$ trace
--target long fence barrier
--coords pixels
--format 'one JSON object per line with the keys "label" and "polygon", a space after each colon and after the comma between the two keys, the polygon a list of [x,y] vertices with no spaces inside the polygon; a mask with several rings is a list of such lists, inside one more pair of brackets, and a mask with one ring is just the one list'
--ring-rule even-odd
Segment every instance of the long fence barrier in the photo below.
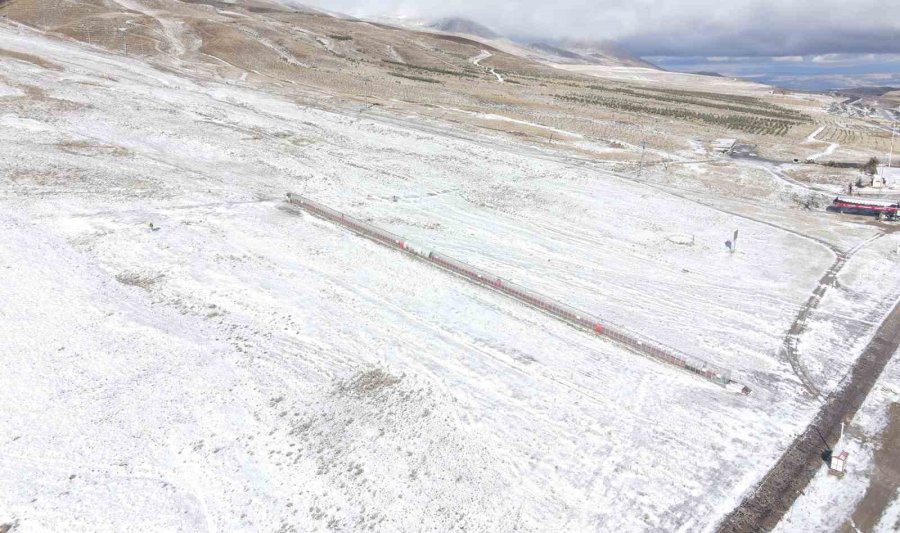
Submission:
{"label": "long fence barrier", "polygon": [[287,201],[318,217],[331,221],[382,244],[412,255],[483,286],[505,294],[566,322],[606,337],[634,351],[677,367],[721,385],[736,389],[745,394],[749,394],[750,389],[733,381],[729,371],[606,321],[485,271],[432,250],[424,250],[410,244],[404,238],[297,194],[287,193]]}

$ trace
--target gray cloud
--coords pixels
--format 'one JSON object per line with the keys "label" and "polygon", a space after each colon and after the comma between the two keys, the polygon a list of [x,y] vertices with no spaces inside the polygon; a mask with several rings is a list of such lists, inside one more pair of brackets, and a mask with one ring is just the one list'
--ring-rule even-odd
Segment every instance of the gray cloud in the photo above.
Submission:
{"label": "gray cloud", "polygon": [[767,57],[699,57],[651,56],[647,58],[653,63],[670,70],[691,72],[710,71],[729,76],[739,77],[788,88],[810,90],[826,90],[862,86],[900,86],[900,54],[826,54],[824,55]]}
{"label": "gray cloud", "polygon": [[432,19],[448,16],[466,17],[490,27],[501,34],[534,39],[581,39],[618,41],[634,54],[679,56],[702,55],[800,55],[838,53],[900,53],[900,7],[895,0],[635,0],[629,2],[606,0],[522,0],[518,1],[408,0],[296,0],[307,5],[363,17],[385,15]]}

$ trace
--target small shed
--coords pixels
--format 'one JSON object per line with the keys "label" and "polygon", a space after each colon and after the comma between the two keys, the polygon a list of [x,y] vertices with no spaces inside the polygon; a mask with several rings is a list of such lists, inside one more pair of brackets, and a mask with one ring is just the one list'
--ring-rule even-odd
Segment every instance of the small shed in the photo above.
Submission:
{"label": "small shed", "polygon": [[833,456],[829,465],[829,474],[841,478],[844,476],[846,463],[849,454],[846,450],[835,456]]}

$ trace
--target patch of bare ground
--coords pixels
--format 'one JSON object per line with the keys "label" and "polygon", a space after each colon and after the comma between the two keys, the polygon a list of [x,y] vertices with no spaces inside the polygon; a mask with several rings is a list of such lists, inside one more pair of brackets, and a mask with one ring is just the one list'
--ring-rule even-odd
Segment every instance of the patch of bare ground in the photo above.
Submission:
{"label": "patch of bare ground", "polygon": [[115,278],[118,282],[125,285],[137,287],[145,290],[149,290],[164,277],[162,274],[153,274],[138,272],[123,272],[116,275]]}
{"label": "patch of bare ground", "polygon": [[0,76],[0,81],[20,90],[24,94],[4,97],[4,107],[8,110],[15,110],[20,116],[42,120],[56,115],[60,112],[66,112],[89,108],[91,105],[49,96],[45,90],[37,86],[23,83]]}
{"label": "patch of bare ground", "polygon": [[[888,409],[888,422],[878,440],[878,447],[874,455],[874,465],[868,487],[862,499],[857,505],[852,516],[852,521],[847,521],[841,529],[842,533],[848,533],[871,532],[875,528],[888,505],[897,496],[900,485],[900,403],[892,403]],[[900,522],[893,524],[893,530],[900,530]]]}
{"label": "patch of bare ground", "polygon": [[46,186],[58,184],[61,180],[57,174],[46,171],[34,169],[14,169],[6,173],[6,177],[11,183],[19,185],[36,186]]}
{"label": "patch of bare ground", "polygon": [[896,91],[892,91],[887,93],[882,96],[883,99],[895,105],[900,105],[900,90]]}
{"label": "patch of bare ground", "polygon": [[858,169],[829,167],[822,165],[803,165],[785,169],[784,172],[787,176],[793,179],[804,183],[846,185],[849,183],[855,183],[859,175]]}
{"label": "patch of bare ground", "polygon": [[63,67],[56,63],[34,55],[22,52],[8,50],[0,48],[0,58],[9,58],[30,63],[37,66],[50,70],[57,71],[62,71]]}
{"label": "patch of bare ground", "polygon": [[96,155],[107,155],[121,157],[130,156],[131,152],[125,148],[118,146],[94,143],[81,140],[74,140],[57,143],[56,146],[59,150],[75,155],[91,156]]}
{"label": "patch of bare ground", "polygon": [[374,368],[359,373],[349,380],[338,384],[338,389],[341,393],[359,396],[371,396],[376,395],[383,390],[392,387],[400,382],[401,378],[392,375],[380,368]]}

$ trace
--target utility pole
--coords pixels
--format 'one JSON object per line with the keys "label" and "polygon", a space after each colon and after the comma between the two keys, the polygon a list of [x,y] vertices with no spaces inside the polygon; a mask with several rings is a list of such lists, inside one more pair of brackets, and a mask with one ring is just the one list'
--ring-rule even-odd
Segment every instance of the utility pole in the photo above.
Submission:
{"label": "utility pole", "polygon": [[825,446],[825,448],[821,456],[824,462],[830,467],[831,465],[831,460],[833,452],[827,441],[819,429],[815,425],[813,427]]}
{"label": "utility pole", "polygon": [[127,36],[126,38],[128,28],[118,28],[118,30],[122,33],[123,41],[123,51],[125,56],[127,57]]}
{"label": "utility pole", "polygon": [[363,108],[359,110],[358,114],[362,114],[363,112],[368,110],[370,106],[369,101],[370,85],[371,79],[367,76],[362,76],[363,85],[364,99],[364,104]]}
{"label": "utility pole", "polygon": [[[891,138],[889,155],[887,164],[887,168],[891,169],[892,163],[892,158],[894,143],[894,139],[896,131],[896,119],[891,124]],[[882,184],[886,185],[887,183],[884,173],[885,166],[882,166],[881,171]]]}
{"label": "utility pole", "polygon": [[888,168],[891,168],[892,164],[892,158],[894,143],[894,139],[896,131],[896,120],[893,121],[891,127],[891,142],[889,154],[888,164]]}

